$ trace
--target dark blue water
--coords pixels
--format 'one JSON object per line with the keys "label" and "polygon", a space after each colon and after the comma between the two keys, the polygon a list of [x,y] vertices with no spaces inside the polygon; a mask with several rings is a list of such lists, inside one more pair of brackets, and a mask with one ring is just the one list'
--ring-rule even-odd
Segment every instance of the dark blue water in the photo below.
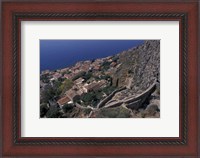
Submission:
{"label": "dark blue water", "polygon": [[64,68],[72,65],[79,61],[89,60],[106,57],[112,55],[116,54],[139,45],[143,44],[144,41],[140,40],[40,40],[40,71],[47,70],[54,70]]}

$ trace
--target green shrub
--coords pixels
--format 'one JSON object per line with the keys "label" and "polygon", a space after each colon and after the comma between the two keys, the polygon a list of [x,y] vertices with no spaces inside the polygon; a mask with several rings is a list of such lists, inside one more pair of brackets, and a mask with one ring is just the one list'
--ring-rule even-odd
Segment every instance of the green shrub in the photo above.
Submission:
{"label": "green shrub", "polygon": [[94,91],[87,93],[82,96],[81,99],[85,104],[89,104],[94,100],[96,100],[96,96],[94,92],[92,92]]}
{"label": "green shrub", "polygon": [[91,114],[89,113],[93,110],[90,108],[87,108],[83,109],[83,111],[86,115]]}
{"label": "green shrub", "polygon": [[103,62],[101,66],[102,67],[102,71],[103,69],[104,71],[109,69],[110,67],[111,62],[106,61],[104,62]]}
{"label": "green shrub", "polygon": [[87,72],[83,71],[81,72],[80,72],[72,78],[72,81],[74,81],[79,78],[84,76],[86,73]]}
{"label": "green shrub", "polygon": [[84,83],[85,82],[91,78],[92,76],[92,72],[89,72],[85,74],[81,77],[84,79]]}
{"label": "green shrub", "polygon": [[40,80],[45,83],[49,83],[48,74],[43,74],[40,76]]}
{"label": "green shrub", "polygon": [[159,95],[160,95],[160,87],[156,89],[156,93]]}
{"label": "green shrub", "polygon": [[104,75],[100,77],[102,78],[100,79],[110,80],[111,78],[111,76],[109,75]]}
{"label": "green shrub", "polygon": [[109,108],[104,108],[100,110],[97,114],[97,117],[102,118],[129,118],[131,115],[129,110],[124,108],[120,106],[119,107]]}
{"label": "green shrub", "polygon": [[73,109],[74,106],[71,104],[65,104],[62,108],[65,113]]}
{"label": "green shrub", "polygon": [[45,88],[41,93],[41,99],[42,97],[41,102],[44,103],[48,103],[49,100],[53,100],[53,99],[56,95],[56,93],[53,87],[49,85],[45,87]]}
{"label": "green shrub", "polygon": [[58,90],[61,91],[61,95],[65,93],[65,92],[73,87],[73,82],[71,80],[67,79],[65,79],[65,81],[59,86]]}
{"label": "green shrub", "polygon": [[116,61],[120,58],[118,56],[114,56],[112,60],[114,61],[112,62],[118,62]]}
{"label": "green shrub", "polygon": [[114,91],[115,89],[116,91],[116,87],[112,86],[108,86],[104,88],[103,87],[102,92],[103,92],[108,95]]}
{"label": "green shrub", "polygon": [[48,118],[58,118],[60,115],[59,108],[56,106],[50,106],[49,110],[47,111],[46,116]]}
{"label": "green shrub", "polygon": [[41,105],[40,103],[40,117],[44,117],[46,114],[49,108],[48,107],[46,103],[42,103]]}

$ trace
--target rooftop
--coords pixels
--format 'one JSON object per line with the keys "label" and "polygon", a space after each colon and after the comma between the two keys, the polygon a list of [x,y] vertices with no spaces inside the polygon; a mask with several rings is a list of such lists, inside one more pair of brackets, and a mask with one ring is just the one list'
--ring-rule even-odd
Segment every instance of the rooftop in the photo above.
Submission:
{"label": "rooftop", "polygon": [[63,105],[69,102],[70,101],[71,101],[69,97],[68,96],[64,96],[64,97],[58,100],[57,102],[59,105]]}

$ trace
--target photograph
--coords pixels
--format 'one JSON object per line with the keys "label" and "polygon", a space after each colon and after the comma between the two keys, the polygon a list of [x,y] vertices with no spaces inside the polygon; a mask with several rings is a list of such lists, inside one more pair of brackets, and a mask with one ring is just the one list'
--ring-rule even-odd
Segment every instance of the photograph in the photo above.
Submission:
{"label": "photograph", "polygon": [[40,40],[40,118],[160,118],[160,40],[76,40],[48,40]]}
{"label": "photograph", "polygon": [[38,1],[2,0],[1,5],[2,12],[1,29],[2,33],[1,46],[1,97],[0,109],[1,113],[0,134],[0,157],[107,157],[172,157],[181,158],[185,157],[200,158],[200,129],[199,78],[200,74],[199,41],[199,0],[170,0],[152,0],[152,4],[145,0],[135,1],[112,0],[100,1],[68,1],[42,0]]}

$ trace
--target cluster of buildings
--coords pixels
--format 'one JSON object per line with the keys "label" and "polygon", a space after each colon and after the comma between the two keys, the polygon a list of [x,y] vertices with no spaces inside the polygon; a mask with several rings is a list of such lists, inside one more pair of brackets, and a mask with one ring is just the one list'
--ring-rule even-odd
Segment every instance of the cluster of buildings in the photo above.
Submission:
{"label": "cluster of buildings", "polygon": [[49,74],[47,75],[51,78],[49,80],[51,81],[56,80],[60,78],[67,79],[71,79],[75,77],[75,76],[81,72],[88,72],[89,70],[93,70],[97,72],[101,70],[101,66],[104,61],[111,62],[110,66],[111,68],[110,70],[112,71],[112,68],[118,66],[117,65],[117,63],[112,61],[112,56],[109,56],[109,57],[97,59],[93,61],[88,60],[84,61],[77,62],[74,66],[54,71],[50,71],[48,70],[42,71],[41,75]]}
{"label": "cluster of buildings", "polygon": [[68,104],[73,103],[73,101],[80,98],[83,94],[88,93],[92,91],[94,91],[104,87],[107,85],[107,81],[106,80],[94,81],[88,84],[89,83],[83,83],[84,79],[80,78],[78,78],[78,79],[74,81],[74,85],[73,86],[70,90],[66,91],[64,96],[57,101],[58,104],[61,108],[64,104]]}
{"label": "cluster of buildings", "polygon": [[[73,78],[82,72],[86,72],[86,73],[91,70],[93,74],[97,75],[101,75],[102,74],[101,69],[102,63],[106,61],[111,63],[110,66],[111,66],[110,69],[111,73],[113,71],[113,67],[117,67],[117,63],[112,61],[112,56],[109,56],[109,57],[97,59],[92,61],[88,60],[86,61],[82,61],[78,62],[73,66],[58,70],[54,71],[50,71],[48,70],[42,71],[41,75],[44,75],[48,76],[49,83],[53,85],[53,81],[60,79],[68,79],[72,80]],[[92,80],[88,83],[84,82],[84,78],[80,77],[74,81],[73,82],[73,87],[69,90],[65,92],[64,96],[57,101],[57,102],[61,108],[64,104],[74,103],[72,102],[82,95],[91,91],[94,91],[99,89],[108,85],[108,81],[106,80],[100,80],[96,81],[95,79]],[[46,85],[46,84],[41,81],[40,82],[40,87]],[[106,71],[105,74],[107,74]]]}

